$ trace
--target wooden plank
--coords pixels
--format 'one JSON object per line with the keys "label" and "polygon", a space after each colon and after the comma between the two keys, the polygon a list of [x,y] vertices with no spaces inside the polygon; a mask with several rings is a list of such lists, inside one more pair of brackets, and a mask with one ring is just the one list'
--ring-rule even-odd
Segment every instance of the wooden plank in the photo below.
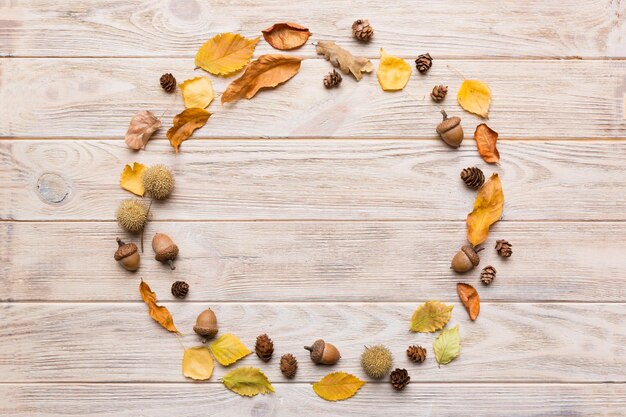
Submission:
{"label": "wooden plank", "polygon": [[498,145],[503,156],[499,166],[484,165],[470,140],[455,152],[439,141],[388,141],[308,140],[300,142],[278,141],[188,141],[178,156],[165,141],[155,139],[142,154],[129,151],[121,141],[0,141],[0,182],[0,218],[18,220],[114,220],[118,202],[132,195],[119,187],[119,176],[125,164],[137,161],[147,164],[164,163],[175,171],[176,184],[172,197],[166,202],[155,207],[153,220],[325,219],[344,220],[400,219],[409,220],[464,220],[473,205],[475,192],[467,188],[459,178],[460,171],[467,166],[478,165],[487,173],[499,172],[502,178],[506,202],[503,220],[626,220],[626,165],[626,148],[622,142],[522,142],[504,141]]}
{"label": "wooden plank", "polygon": [[[467,136],[471,139],[475,126],[483,120],[461,110],[454,98],[464,77],[481,79],[490,85],[493,95],[489,124],[503,139],[520,138],[626,138],[626,121],[623,117],[623,98],[626,87],[626,61],[466,61],[442,60],[428,74],[428,79],[415,72],[405,91],[394,93],[383,93],[374,74],[368,75],[359,83],[347,76],[340,88],[330,91],[322,87],[322,78],[332,67],[325,60],[305,60],[298,76],[276,89],[261,92],[254,99],[221,106],[218,99],[208,107],[213,115],[205,127],[195,133],[195,138],[436,138],[435,127],[441,120],[440,109],[445,106],[449,113],[462,116]],[[164,127],[155,137],[163,139],[172,117],[182,110],[182,98],[166,94],[157,83],[162,72],[170,71],[181,81],[188,77],[202,75],[201,71],[193,71],[193,61],[178,58],[130,59],[5,59],[0,59],[0,102],[12,104],[0,108],[0,136],[18,138],[55,137],[123,139],[133,113],[147,109],[163,115]],[[433,103],[429,96],[433,84],[448,84],[451,92],[443,105]],[[212,77],[216,91],[222,93],[231,79]]]}
{"label": "wooden plank", "polygon": [[[276,0],[249,0],[242,2],[199,1],[195,0],[170,2],[122,1],[63,1],[20,0],[0,3],[0,55],[7,56],[177,56],[192,57],[201,43],[218,32],[237,31],[249,36],[259,36],[261,30],[276,22],[287,20],[298,22],[309,27],[314,34],[311,40],[328,39],[339,41],[370,56],[378,56],[378,48],[383,47],[395,53],[414,58],[417,54],[429,51],[433,56],[548,57],[626,57],[624,41],[626,34],[624,3],[607,0],[565,0],[557,3],[533,0],[521,3],[492,0],[475,0],[463,2],[428,0],[417,3],[407,0],[401,0],[385,4],[371,0],[359,3],[357,12],[349,2],[324,2],[305,0],[293,3]],[[351,25],[356,18],[369,19],[375,29],[375,39],[369,44],[359,44],[352,38]],[[257,49],[258,53],[276,52],[262,40]],[[311,56],[314,48],[308,45],[299,52]]]}

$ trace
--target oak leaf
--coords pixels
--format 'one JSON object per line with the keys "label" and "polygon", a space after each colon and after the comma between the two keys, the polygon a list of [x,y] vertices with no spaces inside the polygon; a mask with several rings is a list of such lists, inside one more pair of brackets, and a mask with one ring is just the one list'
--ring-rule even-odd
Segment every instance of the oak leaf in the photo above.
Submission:
{"label": "oak leaf", "polygon": [[215,96],[215,95],[211,81],[205,77],[197,77],[185,81],[181,84],[179,86],[181,90],[186,108],[206,108],[211,103]]}
{"label": "oak leaf", "polygon": [[322,398],[329,401],[338,401],[347,399],[355,395],[360,388],[366,383],[353,375],[342,372],[334,372],[323,377],[320,381],[313,384],[313,390]]}
{"label": "oak leaf", "polygon": [[203,346],[195,347],[185,349],[182,364],[183,376],[196,380],[209,380],[214,370],[214,361],[208,348]]}
{"label": "oak leaf", "polygon": [[139,288],[140,293],[143,300],[148,306],[149,310],[149,315],[164,328],[171,332],[178,333],[178,331],[174,324],[173,318],[167,308],[163,306],[158,306],[156,303],[156,293],[152,292],[148,284],[142,279]]}
{"label": "oak leaf", "polygon": [[411,66],[401,58],[387,54],[381,47],[380,52],[380,59],[379,68],[377,72],[378,81],[384,91],[391,91],[402,90],[408,82],[412,71]]}
{"label": "oak leaf", "polygon": [[458,325],[450,329],[445,329],[438,335],[433,344],[433,350],[437,361],[439,365],[443,364],[447,364],[459,355],[460,351],[460,339]]}
{"label": "oak leaf", "polygon": [[237,337],[231,334],[224,334],[215,341],[211,343],[209,347],[215,358],[222,366],[227,366],[236,362],[242,358],[250,354],[251,352]]}
{"label": "oak leaf", "polygon": [[308,28],[302,26],[291,22],[286,22],[282,23],[277,23],[262,31],[265,40],[273,47],[280,50],[288,50],[297,48],[303,45],[307,41],[311,34]]}
{"label": "oak leaf", "polygon": [[122,188],[130,192],[139,196],[143,196],[145,192],[142,180],[142,175],[146,168],[142,163],[134,162],[132,167],[128,163],[124,168],[121,174],[120,179],[120,184]]}
{"label": "oak leaf", "polygon": [[451,317],[452,305],[449,306],[439,301],[430,300],[426,302],[417,308],[412,317],[411,322],[411,331],[416,332],[434,332],[443,328],[447,324]]}
{"label": "oak leaf", "polygon": [[260,56],[258,59],[250,63],[241,77],[233,81],[222,95],[221,100],[222,104],[238,100],[244,98],[251,99],[260,89],[274,87],[287,81],[297,74],[301,65],[301,58],[288,55],[283,55],[269,54]]}
{"label": "oak leaf", "polygon": [[483,242],[487,239],[490,226],[499,220],[502,214],[504,202],[504,197],[501,182],[497,173],[494,173],[488,181],[481,187],[475,200],[473,211],[467,215],[467,237],[469,242],[476,246]]}
{"label": "oak leaf", "polygon": [[177,154],[179,152],[179,148],[181,143],[189,138],[195,130],[203,126],[211,115],[208,111],[200,108],[189,108],[175,116],[173,120],[173,126],[168,130],[166,135]]}
{"label": "oak leaf", "polygon": [[472,286],[468,284],[464,283],[457,283],[457,290],[460,300],[467,310],[472,321],[476,320],[479,314],[480,310],[480,299],[477,290]]}
{"label": "oak leaf", "polygon": [[249,61],[253,54],[255,47],[258,42],[259,38],[248,39],[238,34],[230,33],[223,33],[215,36],[203,44],[199,49],[195,57],[195,65],[215,75],[229,75],[243,68]]}
{"label": "oak leaf", "polygon": [[488,118],[488,114],[491,101],[491,92],[489,86],[484,82],[477,80],[465,80],[459,89],[457,97],[458,101],[462,108],[469,112],[476,114],[483,118]]}
{"label": "oak leaf", "polygon": [[230,390],[242,396],[254,397],[258,394],[264,394],[276,392],[265,374],[260,369],[252,367],[240,367],[233,370],[226,374],[222,379],[223,384]]}
{"label": "oak leaf", "polygon": [[316,50],[317,54],[322,55],[335,67],[338,67],[345,74],[351,73],[357,81],[362,79],[362,72],[368,73],[373,71],[374,67],[370,60],[364,57],[356,57],[346,50],[342,48],[332,41],[320,41],[317,43]]}
{"label": "oak leaf", "polygon": [[498,138],[498,133],[493,130],[485,124],[484,123],[477,125],[474,135],[478,151],[482,158],[488,163],[497,163],[500,158],[499,152],[496,147],[496,143]]}
{"label": "oak leaf", "polygon": [[125,142],[129,148],[136,150],[142,149],[147,143],[154,132],[162,126],[161,122],[152,112],[144,110],[135,114],[131,120],[129,127],[125,136]]}

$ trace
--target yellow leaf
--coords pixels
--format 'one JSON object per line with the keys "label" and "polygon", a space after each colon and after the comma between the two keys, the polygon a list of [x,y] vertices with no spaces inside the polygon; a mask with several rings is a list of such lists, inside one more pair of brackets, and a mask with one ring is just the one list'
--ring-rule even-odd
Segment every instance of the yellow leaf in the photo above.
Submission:
{"label": "yellow leaf", "polygon": [[411,322],[411,331],[416,332],[434,332],[443,328],[447,324],[451,317],[452,305],[448,306],[439,301],[427,301],[417,308],[412,317]]}
{"label": "yellow leaf", "polygon": [[124,168],[121,174],[120,179],[120,184],[122,188],[132,193],[140,196],[144,196],[145,190],[142,181],[142,175],[146,168],[144,165],[136,162],[134,162],[132,167],[127,164]]}
{"label": "yellow leaf", "polygon": [[237,337],[231,334],[224,334],[215,341],[211,343],[209,347],[215,358],[222,366],[227,366],[250,354],[251,352]]}
{"label": "yellow leaf", "polygon": [[445,329],[438,335],[433,344],[433,350],[437,361],[439,365],[443,364],[447,364],[457,357],[460,352],[460,339],[458,325],[451,329]]}
{"label": "yellow leaf", "polygon": [[195,65],[215,75],[228,75],[241,69],[248,63],[253,54],[255,47],[260,38],[248,39],[238,34],[230,33],[223,33],[217,35],[210,39],[201,46],[198,51],[195,58]]}
{"label": "yellow leaf", "polygon": [[180,144],[189,138],[195,130],[203,126],[211,115],[208,111],[200,108],[189,108],[174,117],[173,122],[173,126],[167,131],[166,135],[174,149],[178,154]]}
{"label": "yellow leaf", "polygon": [[373,65],[370,60],[364,57],[355,57],[348,51],[340,47],[333,41],[318,41],[316,48],[316,53],[319,55],[324,55],[326,59],[335,67],[337,67],[345,74],[351,73],[357,81],[361,80],[363,72],[368,73],[373,71]]}
{"label": "yellow leaf", "polygon": [[318,382],[313,385],[313,390],[322,398],[329,401],[335,401],[344,400],[354,396],[359,389],[366,383],[353,375],[342,372],[335,372],[327,375]]}
{"label": "yellow leaf", "polygon": [[178,331],[174,324],[173,319],[167,308],[156,304],[156,294],[152,292],[148,284],[142,280],[141,281],[139,288],[142,299],[148,305],[150,317],[159,323],[163,327],[169,331],[177,333]]}
{"label": "yellow leaf", "polygon": [[221,100],[222,104],[238,100],[242,98],[251,99],[262,88],[271,88],[287,81],[297,74],[300,68],[301,62],[301,58],[288,55],[283,55],[270,54],[263,55],[249,65],[241,77],[233,81],[222,95]]}
{"label": "yellow leaf", "polygon": [[488,118],[488,114],[491,101],[491,92],[487,84],[478,80],[465,80],[459,89],[457,97],[460,105],[467,111],[478,115],[484,118]]}
{"label": "yellow leaf", "polygon": [[242,396],[252,397],[258,394],[274,393],[274,389],[267,377],[260,369],[252,367],[241,367],[233,370],[226,374],[222,379],[223,384],[232,391]]}
{"label": "yellow leaf", "polygon": [[185,349],[183,359],[182,367],[184,376],[196,380],[209,380],[214,370],[214,361],[208,348],[201,346],[202,347],[196,347]]}
{"label": "yellow leaf", "polygon": [[377,74],[378,80],[384,91],[391,91],[402,90],[408,82],[412,71],[411,66],[402,59],[388,54],[381,47],[380,52],[380,59],[379,68]]}
{"label": "yellow leaf", "polygon": [[211,81],[205,77],[198,77],[184,81],[180,86],[186,108],[205,108],[211,103],[215,96]]}
{"label": "yellow leaf", "polygon": [[491,177],[480,189],[474,203],[474,209],[467,217],[467,237],[469,242],[475,247],[487,239],[490,226],[500,219],[503,210],[504,198],[502,187],[498,174],[494,173]]}

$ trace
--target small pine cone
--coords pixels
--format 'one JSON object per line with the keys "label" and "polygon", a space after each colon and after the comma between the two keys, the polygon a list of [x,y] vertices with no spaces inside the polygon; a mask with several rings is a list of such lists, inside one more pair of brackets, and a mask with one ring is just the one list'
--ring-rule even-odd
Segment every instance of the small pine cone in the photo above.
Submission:
{"label": "small pine cone", "polygon": [[405,369],[396,368],[395,370],[391,372],[390,376],[390,380],[393,387],[397,390],[403,390],[410,381],[410,377],[407,370]]}
{"label": "small pine cone", "polygon": [[476,189],[480,188],[484,184],[485,178],[483,172],[479,168],[475,167],[470,167],[462,170],[460,176],[467,186],[471,188]]}
{"label": "small pine cone", "polygon": [[412,361],[417,363],[421,363],[425,361],[427,352],[426,349],[418,345],[409,346],[407,350],[407,355]]}
{"label": "small pine cone", "polygon": [[294,378],[298,367],[296,357],[291,354],[286,354],[281,357],[280,362],[280,368],[281,372],[285,377],[290,378]]}
{"label": "small pine cone", "polygon": [[428,53],[420,55],[419,55],[415,62],[417,70],[421,73],[425,73],[426,72],[431,68],[432,64],[432,58]]}
{"label": "small pine cone", "polygon": [[176,297],[177,298],[185,298],[188,293],[189,289],[189,285],[186,282],[182,281],[177,281],[172,284],[171,291],[172,295]]}
{"label": "small pine cone", "polygon": [[495,248],[497,252],[500,256],[508,258],[512,255],[512,246],[508,241],[504,240],[497,240]]}
{"label": "small pine cone", "polygon": [[166,92],[171,93],[175,91],[176,89],[176,80],[174,76],[170,73],[164,73],[160,78],[160,84],[161,86]]}
{"label": "small pine cone", "polygon": [[368,20],[363,20],[359,19],[354,22],[352,26],[353,36],[357,39],[361,41],[367,42],[374,36],[374,31],[370,24]]}
{"label": "small pine cone", "polygon": [[495,278],[496,274],[496,270],[493,266],[489,265],[484,268],[483,269],[481,273],[480,278],[483,284],[488,285],[490,285]]}
{"label": "small pine cone", "polygon": [[338,87],[342,80],[342,77],[336,70],[332,69],[334,70],[324,77],[323,82],[325,87],[328,88]]}
{"label": "small pine cone", "polygon": [[257,337],[255,347],[255,351],[258,357],[263,361],[268,362],[272,357],[274,349],[272,340],[268,336],[267,334],[263,334]]}
{"label": "small pine cone", "polygon": [[443,101],[446,96],[448,91],[448,87],[443,85],[438,85],[434,87],[433,87],[432,91],[430,95],[433,101],[438,102],[439,102]]}

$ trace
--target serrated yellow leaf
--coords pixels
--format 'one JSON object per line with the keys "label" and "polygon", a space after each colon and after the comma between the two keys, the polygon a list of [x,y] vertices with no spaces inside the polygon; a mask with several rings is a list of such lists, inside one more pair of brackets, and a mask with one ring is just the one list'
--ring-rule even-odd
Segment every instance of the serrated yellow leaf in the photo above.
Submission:
{"label": "serrated yellow leaf", "polygon": [[436,359],[439,364],[447,364],[459,355],[460,351],[460,339],[458,325],[451,329],[445,329],[438,335],[433,344],[433,349]]}
{"label": "serrated yellow leaf", "polygon": [[181,90],[186,108],[206,108],[211,103],[215,96],[215,95],[211,81],[205,77],[197,77],[185,81],[181,84],[179,86]]}
{"label": "serrated yellow leaf", "polygon": [[202,346],[199,347],[196,347],[185,349],[183,359],[182,368],[184,376],[196,380],[209,380],[214,370],[214,363],[209,348]]}
{"label": "serrated yellow leaf", "polygon": [[463,108],[467,111],[478,115],[483,118],[488,118],[488,114],[491,101],[491,92],[489,86],[485,83],[478,80],[465,80],[459,89],[457,97],[460,105]]}
{"label": "serrated yellow leaf", "polygon": [[338,401],[347,399],[355,395],[358,390],[366,383],[353,375],[342,372],[335,372],[325,376],[318,382],[313,384],[313,390],[322,398],[329,401]]}
{"label": "serrated yellow leaf", "polygon": [[467,240],[475,246],[485,241],[488,236],[490,226],[499,220],[502,215],[504,202],[504,197],[501,182],[497,173],[494,173],[491,177],[480,189],[476,197],[473,211],[468,214],[466,222],[467,224]]}
{"label": "serrated yellow leaf", "polygon": [[432,300],[426,302],[417,308],[412,317],[411,322],[411,331],[416,332],[434,332],[443,328],[447,324],[451,317],[452,305],[448,306],[441,302]]}
{"label": "serrated yellow leaf", "polygon": [[215,341],[211,343],[209,347],[215,358],[222,366],[227,366],[250,354],[251,352],[237,337],[231,334],[224,334]]}
{"label": "serrated yellow leaf", "polygon": [[232,391],[242,396],[252,397],[258,394],[274,393],[274,389],[267,377],[260,369],[252,367],[240,367],[231,371],[223,377],[222,381],[225,386]]}
{"label": "serrated yellow leaf", "polygon": [[120,179],[120,184],[122,188],[136,195],[143,196],[145,192],[141,177],[146,168],[145,165],[135,162],[134,162],[132,168],[128,163],[124,168],[121,174]]}
{"label": "serrated yellow leaf", "polygon": [[377,73],[378,80],[384,91],[391,91],[402,90],[408,82],[412,72],[411,67],[407,62],[400,58],[387,54],[381,47],[380,52],[380,61]]}
{"label": "serrated yellow leaf", "polygon": [[195,65],[215,75],[228,75],[241,69],[248,63],[253,54],[255,47],[260,38],[248,39],[238,34],[230,33],[223,33],[217,35],[210,39],[201,46],[198,51],[195,58]]}

